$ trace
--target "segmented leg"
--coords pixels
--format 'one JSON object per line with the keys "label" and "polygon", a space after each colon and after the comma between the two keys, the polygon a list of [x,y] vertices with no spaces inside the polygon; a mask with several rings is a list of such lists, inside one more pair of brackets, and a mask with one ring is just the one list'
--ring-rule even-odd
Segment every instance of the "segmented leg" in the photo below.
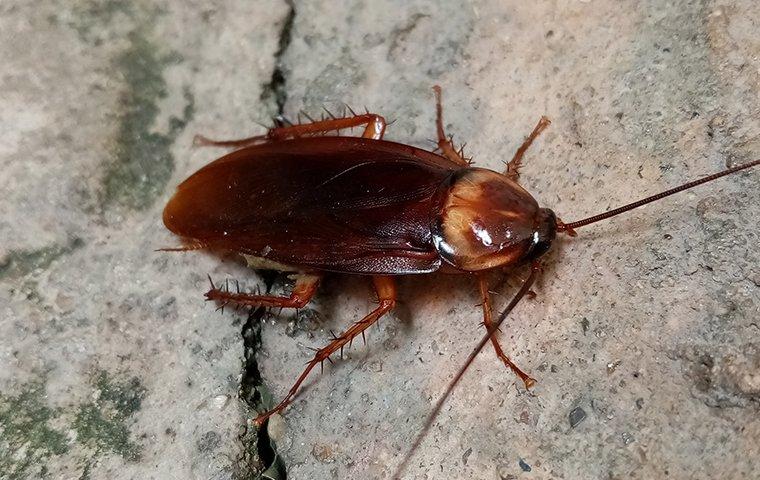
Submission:
{"label": "segmented leg", "polygon": [[291,138],[306,136],[314,136],[331,132],[364,125],[363,138],[382,139],[386,126],[386,121],[382,116],[371,113],[358,115],[353,115],[349,117],[333,118],[302,124],[276,127],[270,129],[266,134],[237,140],[212,140],[197,134],[193,142],[200,146],[211,146],[237,148]]}
{"label": "segmented leg", "polygon": [[[497,356],[501,359],[505,366],[509,368],[524,382],[526,389],[530,388],[535,384],[535,380],[525,373],[515,364],[511,361],[503,351],[498,341],[497,336],[497,331],[490,337]],[[482,303],[484,318],[484,324],[487,330],[490,330],[493,324],[490,296],[487,279],[482,275],[478,277],[480,294],[482,299]]]}
{"label": "segmented leg", "polygon": [[470,165],[470,162],[464,159],[461,152],[457,152],[452,143],[451,138],[446,136],[443,128],[442,111],[442,99],[441,101],[442,92],[440,86],[436,85],[433,88],[435,94],[436,104],[436,126],[438,139],[437,144],[438,148],[445,157],[451,161],[466,167]]}
{"label": "segmented leg", "polygon": [[441,410],[455,388],[476,357],[489,341],[493,339],[493,335],[501,324],[526,294],[536,279],[541,270],[541,264],[536,261],[531,266],[531,272],[518,292],[493,323],[491,327],[487,327],[487,332],[470,354],[463,365],[448,384],[443,394],[439,397],[413,442],[407,453],[390,478],[399,479],[423,441]]}
{"label": "segmented leg", "polygon": [[362,319],[355,323],[347,330],[332,340],[328,345],[316,351],[312,360],[308,362],[306,367],[282,401],[273,409],[259,415],[254,421],[259,425],[272,415],[287,407],[303,382],[317,364],[321,365],[333,354],[338,351],[342,353],[344,346],[349,345],[357,335],[361,334],[387,312],[394,308],[396,300],[396,288],[392,277],[386,276],[374,276],[373,281],[379,302],[379,306]]}
{"label": "segmented leg", "polygon": [[283,297],[235,292],[231,292],[217,288],[211,282],[212,288],[205,295],[209,301],[217,301],[223,306],[229,303],[240,305],[256,307],[261,306],[266,307],[297,308],[302,308],[307,305],[317,290],[318,284],[321,276],[313,274],[298,274],[296,277],[296,282],[291,294],[287,297]]}
{"label": "segmented leg", "polygon": [[158,249],[155,251],[174,252],[183,252],[199,250],[207,248],[208,244],[199,240],[195,239],[186,239],[183,245],[176,247],[166,247]]}
{"label": "segmented leg", "polygon": [[533,130],[516,152],[511,161],[507,163],[506,175],[514,181],[519,181],[519,170],[522,165],[522,159],[525,153],[532,143],[551,123],[547,117],[542,116]]}

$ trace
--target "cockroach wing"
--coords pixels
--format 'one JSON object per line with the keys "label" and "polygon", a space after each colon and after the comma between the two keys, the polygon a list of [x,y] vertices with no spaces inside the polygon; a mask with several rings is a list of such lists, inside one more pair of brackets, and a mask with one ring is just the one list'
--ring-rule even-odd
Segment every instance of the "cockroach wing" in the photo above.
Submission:
{"label": "cockroach wing", "polygon": [[383,141],[345,137],[319,137],[270,143],[235,151],[202,168],[180,185],[164,211],[164,222],[169,229],[180,236],[217,248],[226,249],[305,269],[367,274],[427,273],[438,269],[441,261],[432,243],[431,228],[439,212],[449,177],[458,166],[435,154],[409,146]]}

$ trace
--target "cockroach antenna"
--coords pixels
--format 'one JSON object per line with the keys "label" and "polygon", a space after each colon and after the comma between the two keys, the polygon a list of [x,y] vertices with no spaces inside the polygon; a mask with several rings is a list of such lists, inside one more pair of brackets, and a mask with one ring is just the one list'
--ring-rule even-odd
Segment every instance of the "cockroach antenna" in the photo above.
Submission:
{"label": "cockroach antenna", "polygon": [[[498,340],[498,327],[523,297],[531,295],[531,287],[540,272],[540,258],[549,250],[559,231],[573,236],[574,230],[701,184],[760,164],[760,160],[740,165],[613,210],[581,220],[563,224],[550,209],[543,208],[519,182],[524,153],[550,122],[543,117],[501,172],[472,166],[454,146],[444,128],[440,87],[435,86],[435,152],[384,139],[387,124],[383,116],[368,112],[341,119],[325,109],[326,118],[297,126],[279,116],[266,134],[233,140],[212,140],[198,135],[195,144],[235,149],[202,168],[182,182],[162,213],[165,226],[179,237],[193,243],[179,251],[204,248],[252,256],[279,270],[296,275],[296,284],[288,294],[274,296],[257,292],[230,292],[228,284],[211,286],[205,297],[218,303],[269,308],[304,308],[311,300],[326,273],[361,275],[371,278],[378,302],[371,311],[337,334],[325,346],[317,350],[279,404],[254,419],[259,426],[289,406],[314,368],[342,350],[397,306],[396,277],[442,270],[469,276],[478,282],[485,334],[437,402],[410,451],[396,471],[396,478],[402,473],[453,390],[480,351],[491,341],[498,358],[530,388],[534,381],[508,358]],[[498,318],[493,319],[487,274],[518,265],[532,265],[530,275]],[[356,138],[339,135],[356,127],[364,129]]]}
{"label": "cockroach antenna", "polygon": [[[512,300],[501,313],[496,321],[487,328],[487,332],[470,354],[463,365],[451,380],[431,411],[409,450],[393,475],[392,479],[399,479],[423,441],[448,398],[476,357],[497,331],[502,323],[523,297],[529,294],[532,285],[541,269],[540,263],[536,261],[532,265],[530,274]],[[656,201],[677,193],[740,171],[760,165],[760,159],[738,165],[700,179],[686,183],[682,185],[643,199],[585,219],[569,223],[557,222],[557,231],[566,233],[575,237],[575,229],[613,217],[617,215]]]}
{"label": "cockroach antenna", "polygon": [[680,192],[734,173],[760,165],[760,159],[738,165],[700,179],[696,180],[643,199],[585,219],[573,222],[565,223],[558,223],[557,230],[568,234],[573,235],[575,229],[607,219],[647,204],[651,203]]}
{"label": "cockroach antenna", "polygon": [[498,331],[501,325],[509,314],[528,292],[535,281],[541,269],[540,262],[534,262],[531,267],[531,271],[528,277],[523,283],[520,289],[510,302],[501,313],[496,321],[491,324],[486,333],[478,344],[472,351],[463,365],[451,380],[431,411],[402,462],[400,463],[392,477],[394,480],[399,478],[406,468],[408,463],[415,454],[448,398],[476,357],[490,340],[493,334]]}

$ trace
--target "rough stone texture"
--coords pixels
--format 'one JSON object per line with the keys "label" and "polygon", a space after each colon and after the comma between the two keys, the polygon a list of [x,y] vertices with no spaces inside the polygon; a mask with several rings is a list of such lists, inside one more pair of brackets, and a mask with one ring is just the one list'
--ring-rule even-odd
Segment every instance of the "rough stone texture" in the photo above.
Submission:
{"label": "rough stone texture", "polygon": [[161,209],[176,183],[209,160],[209,152],[190,149],[194,131],[211,129],[222,117],[242,133],[276,106],[259,100],[272,73],[279,32],[289,8],[275,1],[231,6],[201,2],[169,2],[157,7],[149,2],[36,2],[10,1],[0,4],[0,155],[3,167],[0,176],[0,367],[0,478],[221,478],[245,477],[251,469],[243,459],[244,444],[238,439],[248,414],[238,400],[243,347],[240,318],[215,316],[201,295],[207,285],[206,274],[237,273],[211,256],[158,253],[154,249],[177,244],[161,225]]}
{"label": "rough stone texture", "polygon": [[[480,166],[500,169],[543,113],[554,123],[527,155],[522,181],[541,203],[569,221],[755,157],[760,148],[760,16],[752,0],[646,2],[562,1],[533,6],[528,2],[353,2],[241,3],[236,6],[171,1],[158,8],[142,2],[4,3],[0,8],[0,116],[0,195],[0,304],[0,471],[8,478],[60,477],[253,478],[260,465],[248,455],[251,437],[238,438],[248,409],[238,399],[244,314],[220,316],[202,302],[205,274],[259,281],[237,264],[200,253],[157,254],[152,249],[175,242],[159,223],[162,205],[180,179],[214,157],[214,151],[190,149],[193,132],[242,137],[282,105],[287,116],[347,104],[380,112],[392,121],[387,138],[425,146],[434,135],[431,84],[443,85],[447,128]],[[752,478],[760,467],[760,364],[758,219],[760,212],[757,170],[729,178],[581,231],[577,239],[562,238],[548,255],[536,298],[517,307],[501,338],[514,359],[540,381],[528,394],[486,349],[456,390],[405,474],[405,478]],[[387,478],[405,453],[431,407],[482,333],[474,285],[467,278],[432,276],[399,280],[400,308],[322,376],[316,376],[283,417],[273,417],[268,428],[291,478]],[[369,283],[356,278],[328,277],[310,310],[265,317],[258,359],[266,384],[277,399],[285,393],[316,347],[373,307]],[[517,269],[500,291],[511,295],[525,274]],[[571,412],[586,413],[575,424]]]}

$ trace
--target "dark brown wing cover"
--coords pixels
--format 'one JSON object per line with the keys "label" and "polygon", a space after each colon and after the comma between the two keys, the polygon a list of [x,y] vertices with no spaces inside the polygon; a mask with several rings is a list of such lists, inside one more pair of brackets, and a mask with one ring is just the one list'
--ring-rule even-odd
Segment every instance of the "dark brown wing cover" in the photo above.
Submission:
{"label": "dark brown wing cover", "polygon": [[405,145],[361,138],[333,137],[319,137],[279,142],[246,148],[231,153],[202,168],[181,184],[164,210],[164,223],[173,232],[185,238],[199,240],[206,244],[309,269],[355,273],[400,274],[434,272],[440,265],[440,259],[432,243],[430,228],[440,210],[448,179],[457,166],[440,156]]}

